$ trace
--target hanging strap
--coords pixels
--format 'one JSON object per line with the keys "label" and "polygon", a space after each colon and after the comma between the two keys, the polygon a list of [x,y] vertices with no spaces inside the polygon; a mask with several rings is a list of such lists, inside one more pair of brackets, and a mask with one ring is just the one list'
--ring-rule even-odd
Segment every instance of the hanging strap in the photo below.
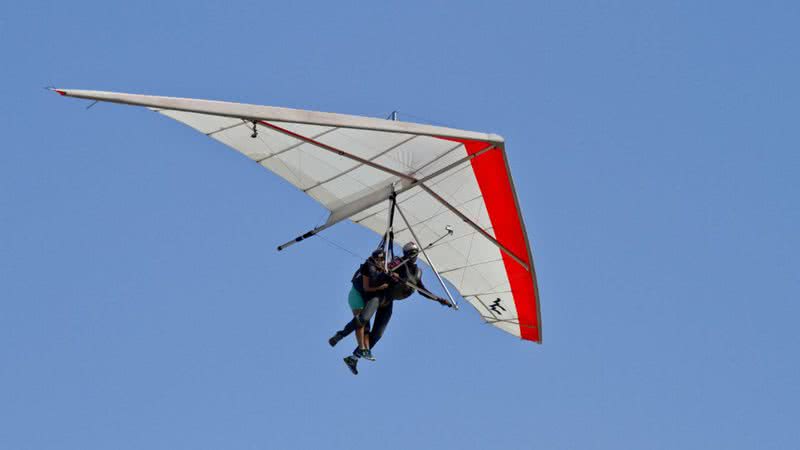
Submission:
{"label": "hanging strap", "polygon": [[384,250],[385,257],[384,262],[384,270],[388,271],[388,265],[390,261],[394,259],[394,234],[393,227],[394,215],[396,207],[396,193],[393,191],[389,198],[390,203],[389,208],[388,226],[378,246]]}

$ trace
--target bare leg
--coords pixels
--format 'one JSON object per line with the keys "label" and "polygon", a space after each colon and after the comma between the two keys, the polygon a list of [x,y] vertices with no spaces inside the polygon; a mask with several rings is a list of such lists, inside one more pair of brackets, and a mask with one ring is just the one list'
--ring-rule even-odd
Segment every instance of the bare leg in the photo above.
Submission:
{"label": "bare leg", "polygon": [[[352,320],[346,324],[344,328],[336,333],[337,341],[353,332],[359,327],[368,326],[370,320],[375,313],[379,302],[378,296],[365,301],[365,306],[360,313],[356,314]],[[332,346],[336,344],[333,342]]]}
{"label": "bare leg", "polygon": [[[355,331],[355,335],[359,349],[368,348],[365,343],[365,326],[360,326]],[[354,317],[359,315],[363,309],[354,309],[353,311]]]}

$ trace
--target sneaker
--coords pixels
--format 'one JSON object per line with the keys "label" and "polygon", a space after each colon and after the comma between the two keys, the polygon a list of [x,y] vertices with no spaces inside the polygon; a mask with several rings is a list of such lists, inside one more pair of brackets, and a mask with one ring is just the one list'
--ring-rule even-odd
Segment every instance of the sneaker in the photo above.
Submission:
{"label": "sneaker", "polygon": [[340,332],[336,332],[331,338],[329,338],[328,342],[331,347],[334,347],[343,337]]}
{"label": "sneaker", "polygon": [[357,365],[358,359],[352,356],[349,356],[344,358],[345,363],[353,374],[356,375],[358,374]]}
{"label": "sneaker", "polygon": [[370,361],[374,361],[377,359],[372,355],[371,350],[367,349],[363,349],[361,350],[360,351],[360,357],[366,359]]}

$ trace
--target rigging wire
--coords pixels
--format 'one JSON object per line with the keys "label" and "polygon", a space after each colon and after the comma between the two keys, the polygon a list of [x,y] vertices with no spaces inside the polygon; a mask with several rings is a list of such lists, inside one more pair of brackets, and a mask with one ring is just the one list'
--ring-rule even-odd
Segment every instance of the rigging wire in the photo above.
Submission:
{"label": "rigging wire", "polygon": [[337,248],[343,251],[360,260],[364,258],[363,257],[359,255],[345,247],[333,241],[326,238],[321,234],[317,234],[316,236],[320,238],[327,243],[333,247]]}

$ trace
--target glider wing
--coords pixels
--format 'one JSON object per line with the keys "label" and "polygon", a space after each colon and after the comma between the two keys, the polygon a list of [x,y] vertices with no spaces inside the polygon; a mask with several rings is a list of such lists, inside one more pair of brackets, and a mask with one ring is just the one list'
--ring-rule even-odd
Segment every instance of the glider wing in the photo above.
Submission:
{"label": "glider wing", "polygon": [[[500,136],[427,125],[347,115],[216,101],[79,90],[53,89],[64,96],[143,106],[183,123],[239,152],[287,181],[331,211],[329,222],[348,219],[381,235],[386,230],[389,186],[395,186],[398,203],[423,244],[437,239],[448,224],[455,232],[426,251],[439,271],[478,312],[487,323],[526,340],[541,342],[541,326],[538,294],[532,256],[504,149],[504,141]],[[411,233],[404,226],[396,227],[395,237],[398,242],[411,240]]]}

